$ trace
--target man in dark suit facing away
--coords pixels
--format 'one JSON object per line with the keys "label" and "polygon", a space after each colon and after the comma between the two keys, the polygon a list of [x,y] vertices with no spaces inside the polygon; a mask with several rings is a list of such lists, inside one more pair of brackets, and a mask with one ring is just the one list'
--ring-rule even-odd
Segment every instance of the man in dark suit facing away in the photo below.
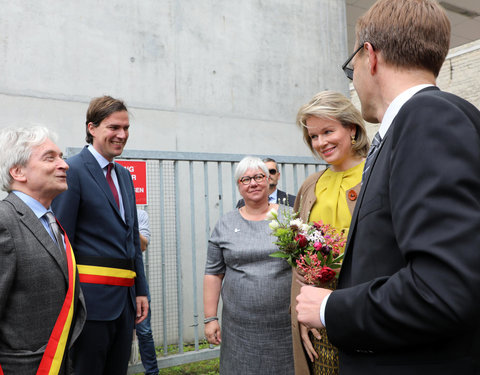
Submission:
{"label": "man in dark suit facing away", "polygon": [[394,374],[424,375],[461,374],[480,374],[480,114],[477,108],[459,97],[439,90],[434,83],[449,50],[450,24],[444,11],[435,0],[379,0],[357,21],[355,49],[351,59],[342,66],[347,76],[352,79],[360,100],[363,116],[367,121],[382,123],[365,165],[362,187],[353,216],[337,291],[303,286],[298,298],[298,320],[311,327],[325,327],[330,341],[340,349],[340,374]]}
{"label": "man in dark suit facing away", "polygon": [[[293,207],[296,197],[295,195],[291,195],[279,189],[277,189],[277,185],[280,177],[280,171],[277,164],[275,160],[271,158],[266,158],[262,160],[266,165],[269,171],[269,177],[268,175],[269,185],[269,203],[278,203],[283,204],[287,206]],[[242,197],[237,203],[236,208],[240,208],[246,205]]]}
{"label": "man in dark suit facing away", "polygon": [[5,129],[0,132],[0,187],[9,194],[0,204],[0,373],[6,375],[71,374],[69,349],[78,337],[85,321],[85,305],[78,281],[78,275],[72,250],[67,237],[56,220],[51,208],[51,201],[67,188],[66,173],[68,166],[62,158],[62,153],[53,141],[53,134],[43,127]]}
{"label": "man in dark suit facing away", "polygon": [[78,154],[66,160],[70,168],[67,175],[69,190],[55,198],[53,206],[71,240],[76,255],[81,284],[87,307],[87,321],[83,331],[73,349],[73,363],[76,373],[92,375],[108,374],[117,375],[126,374],[131,347],[134,325],[144,320],[148,312],[147,287],[140,246],[135,194],[131,176],[127,170],[112,160],[121,154],[128,139],[130,123],[127,109],[123,101],[106,96],[91,100],[86,117],[86,140],[89,144]]}

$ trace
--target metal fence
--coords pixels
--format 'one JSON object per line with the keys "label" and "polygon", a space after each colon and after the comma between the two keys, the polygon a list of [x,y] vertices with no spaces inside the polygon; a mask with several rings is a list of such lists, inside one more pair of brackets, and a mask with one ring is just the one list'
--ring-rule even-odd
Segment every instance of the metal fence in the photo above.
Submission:
{"label": "metal fence", "polygon": [[[152,329],[156,346],[162,348],[158,360],[160,368],[218,357],[218,348],[200,350],[199,345],[204,338],[203,331],[203,275],[208,239],[212,229],[221,215],[233,209],[240,197],[233,176],[236,165],[245,155],[235,154],[196,153],[126,150],[120,158],[127,160],[145,160],[147,167],[147,205],[141,206],[149,215],[151,238],[150,246],[144,255],[147,278],[150,286],[152,315],[151,319]],[[294,195],[303,181],[309,175],[325,167],[325,163],[310,157],[296,157],[276,155],[255,155],[261,158],[270,157],[277,161],[281,175],[278,188]],[[144,371],[138,360],[137,346],[134,342],[129,374]],[[66,157],[79,153],[79,148],[67,148]],[[184,344],[192,344],[193,352],[184,351]],[[172,347],[176,348],[173,354],[168,354]]]}

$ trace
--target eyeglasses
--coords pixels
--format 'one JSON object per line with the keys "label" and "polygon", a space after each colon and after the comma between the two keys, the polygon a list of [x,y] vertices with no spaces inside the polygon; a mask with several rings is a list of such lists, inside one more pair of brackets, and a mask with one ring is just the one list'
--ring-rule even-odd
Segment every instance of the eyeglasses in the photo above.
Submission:
{"label": "eyeglasses", "polygon": [[251,177],[249,176],[245,176],[239,179],[239,183],[240,182],[245,185],[249,185],[253,179],[255,182],[259,183],[265,180],[266,176],[263,174],[256,174],[256,175]]}
{"label": "eyeglasses", "polygon": [[348,67],[348,65],[354,57],[364,46],[364,44],[361,44],[355,51],[346,61],[342,66],[342,70],[343,70],[345,74],[348,79],[353,80],[353,71],[354,71],[353,67]]}
{"label": "eyeglasses", "polygon": [[276,169],[270,169],[268,170],[270,175],[276,175],[277,171]]}

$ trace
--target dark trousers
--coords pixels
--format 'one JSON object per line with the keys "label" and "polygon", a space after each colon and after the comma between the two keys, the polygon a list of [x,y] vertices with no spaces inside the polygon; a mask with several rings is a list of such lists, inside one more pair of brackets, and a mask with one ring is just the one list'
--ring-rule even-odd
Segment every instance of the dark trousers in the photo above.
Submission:
{"label": "dark trousers", "polygon": [[121,315],[116,319],[112,321],[95,321],[87,320],[82,332],[72,348],[73,367],[76,375],[123,375],[127,373],[128,363],[130,356],[135,314],[131,305],[127,303]]}

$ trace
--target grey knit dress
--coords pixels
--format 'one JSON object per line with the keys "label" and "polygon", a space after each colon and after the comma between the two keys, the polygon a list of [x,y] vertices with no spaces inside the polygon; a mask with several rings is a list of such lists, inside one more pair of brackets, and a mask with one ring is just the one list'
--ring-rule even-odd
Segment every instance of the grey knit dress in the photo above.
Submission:
{"label": "grey knit dress", "polygon": [[[285,260],[268,256],[279,249],[273,243],[275,239],[271,234],[271,230],[268,226],[269,221],[246,221],[236,209],[224,215],[218,222],[213,231],[209,243],[205,274],[211,275],[224,274],[221,293],[223,304],[221,328],[220,375],[248,374],[277,375],[294,373],[289,307],[290,301],[291,269]],[[280,205],[279,213],[280,217],[285,209],[291,209]]]}

